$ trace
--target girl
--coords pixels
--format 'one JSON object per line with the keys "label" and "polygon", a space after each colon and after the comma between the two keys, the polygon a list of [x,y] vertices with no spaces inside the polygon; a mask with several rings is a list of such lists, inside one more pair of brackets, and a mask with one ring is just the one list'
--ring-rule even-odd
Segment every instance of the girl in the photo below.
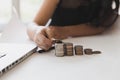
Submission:
{"label": "girl", "polygon": [[[40,48],[47,50],[52,46],[52,38],[59,39],[63,39],[68,37],[83,36],[87,36],[92,35],[99,34],[103,32],[111,26],[116,20],[118,16],[119,4],[119,0],[44,0],[42,6],[39,11],[34,20],[34,23],[31,23],[28,28],[27,31],[28,35],[32,41],[33,40]],[[45,27],[45,26],[49,19],[51,19],[51,21],[48,27]],[[115,8],[112,8],[113,1],[115,4]]]}

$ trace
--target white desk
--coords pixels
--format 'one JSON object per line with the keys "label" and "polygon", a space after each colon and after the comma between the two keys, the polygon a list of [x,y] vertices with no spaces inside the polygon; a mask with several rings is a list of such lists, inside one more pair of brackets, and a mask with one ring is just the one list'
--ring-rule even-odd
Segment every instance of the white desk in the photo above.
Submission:
{"label": "white desk", "polygon": [[87,37],[83,37],[75,38],[65,40],[63,41],[72,42],[75,44],[80,44],[84,46],[84,48],[91,48],[95,50],[101,50],[102,52],[102,54],[98,55],[85,55],[81,56],[63,57],[55,57],[54,52],[54,50],[43,54],[36,53],[20,64],[13,69],[8,72],[0,78],[0,80],[120,80],[120,48],[119,50],[120,44],[120,17],[114,26],[116,26],[112,28],[108,31],[103,34],[94,36]]}

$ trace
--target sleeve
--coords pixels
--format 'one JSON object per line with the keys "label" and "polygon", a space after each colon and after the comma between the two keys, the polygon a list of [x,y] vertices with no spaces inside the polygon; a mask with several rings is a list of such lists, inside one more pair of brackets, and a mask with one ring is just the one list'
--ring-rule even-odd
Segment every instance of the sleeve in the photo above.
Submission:
{"label": "sleeve", "polygon": [[109,27],[112,26],[117,19],[118,18],[118,14],[114,12],[114,13],[111,14],[105,19],[101,22],[101,26],[105,27]]}
{"label": "sleeve", "polygon": [[[118,2],[116,4],[116,8],[114,9],[111,7],[112,3],[112,1],[110,6],[109,3],[107,7],[105,6],[104,8],[103,5],[99,11],[98,16],[96,17],[90,22],[93,26],[98,27],[103,27],[107,28],[113,25],[116,20],[117,20],[118,16],[119,4],[117,4]],[[116,1],[117,1],[118,0],[116,0]]]}

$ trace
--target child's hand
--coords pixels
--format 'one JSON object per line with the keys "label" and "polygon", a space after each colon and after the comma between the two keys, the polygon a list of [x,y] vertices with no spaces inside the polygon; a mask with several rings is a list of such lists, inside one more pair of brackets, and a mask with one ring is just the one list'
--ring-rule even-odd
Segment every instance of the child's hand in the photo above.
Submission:
{"label": "child's hand", "polygon": [[48,50],[52,45],[52,39],[63,39],[67,38],[67,33],[68,33],[65,28],[54,26],[44,27],[46,26],[40,26],[35,23],[31,23],[28,25],[27,32],[27,33],[30,39],[34,41],[38,46],[39,47],[45,50]]}
{"label": "child's hand", "polygon": [[52,40],[48,38],[46,32],[46,28],[42,26],[39,27],[42,27],[37,30],[36,31],[34,35],[33,41],[39,46],[37,47],[43,48],[41,49],[48,50],[52,45]]}

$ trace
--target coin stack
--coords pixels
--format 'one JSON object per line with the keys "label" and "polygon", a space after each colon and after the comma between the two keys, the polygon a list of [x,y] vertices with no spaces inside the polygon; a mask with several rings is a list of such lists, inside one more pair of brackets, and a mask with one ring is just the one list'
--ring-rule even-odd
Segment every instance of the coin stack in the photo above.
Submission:
{"label": "coin stack", "polygon": [[73,52],[73,43],[65,43],[60,40],[54,40],[55,48],[55,55],[58,57],[69,56],[73,56],[74,54],[74,52],[75,51],[76,56],[77,55],[81,55],[85,54],[88,55],[97,54],[101,54],[101,51],[94,51],[90,48],[85,48],[84,50],[82,45],[75,45],[74,49],[74,51]]}
{"label": "coin stack", "polygon": [[83,55],[83,46],[81,45],[76,45],[74,48],[76,56],[77,55]]}
{"label": "coin stack", "polygon": [[84,53],[88,55],[92,55],[93,53],[92,54],[92,49],[90,48],[86,48],[85,50],[84,48]]}
{"label": "coin stack", "polygon": [[63,45],[65,44],[62,43],[55,43],[55,55],[58,57],[63,57],[64,55],[64,49]]}
{"label": "coin stack", "polygon": [[101,54],[101,51],[93,51],[92,54]]}
{"label": "coin stack", "polygon": [[74,55],[73,52],[73,43],[64,43],[64,51],[66,56],[73,56]]}

